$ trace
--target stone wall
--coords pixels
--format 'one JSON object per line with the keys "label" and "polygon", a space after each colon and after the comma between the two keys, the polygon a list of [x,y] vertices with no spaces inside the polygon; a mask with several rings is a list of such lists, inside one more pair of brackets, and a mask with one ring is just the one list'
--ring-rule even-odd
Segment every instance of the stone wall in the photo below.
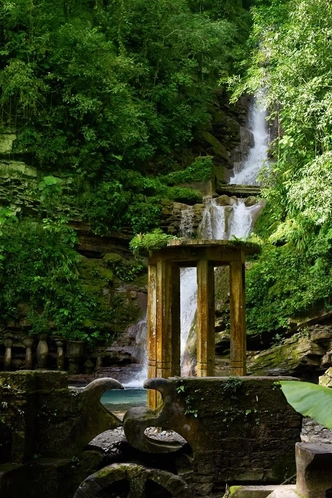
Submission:
{"label": "stone wall", "polygon": [[218,492],[224,489],[227,482],[240,483],[281,483],[295,473],[294,444],[300,440],[301,418],[287,402],[280,389],[277,378],[223,377],[211,378],[187,378],[153,379],[146,382],[146,387],[157,389],[162,395],[165,404],[157,415],[143,408],[130,409],[124,417],[124,430],[129,443],[136,448],[151,453],[174,451],[174,445],[164,443],[160,445],[146,436],[145,431],[147,427],[154,426],[176,431],[188,442],[187,455],[190,455],[190,465],[185,465],[178,454],[177,473],[187,481],[191,496],[218,496]]}
{"label": "stone wall", "polygon": [[39,371],[0,373],[0,498],[62,498],[71,498],[80,482],[98,467],[103,457],[97,452],[84,450],[88,443],[98,434],[107,429],[121,425],[120,421],[100,404],[99,400],[105,390],[123,387],[112,379],[100,379],[90,384],[87,388],[73,391],[68,388],[68,378],[66,373]]}
{"label": "stone wall", "polygon": [[[2,448],[0,462],[0,498],[71,498],[81,482],[90,474],[110,463],[116,465],[102,474],[110,472],[114,481],[118,463],[141,464],[141,474],[147,464],[150,474],[157,477],[162,469],[168,472],[167,476],[177,475],[187,485],[191,497],[219,497],[227,482],[250,483],[280,483],[294,473],[294,443],[299,440],[301,418],[287,403],[277,383],[278,379],[264,378],[198,378],[150,379],[146,386],[162,393],[164,404],[156,413],[144,407],[129,409],[124,418],[124,429],[127,440],[124,453],[118,450],[112,455],[88,444],[98,433],[120,426],[122,422],[100,404],[100,398],[105,390],[122,387],[112,379],[98,379],[83,389],[68,389],[68,378],[66,373],[39,371],[0,373],[0,443]],[[145,429],[159,427],[177,432],[188,444],[178,441],[161,441],[147,436]],[[133,498],[143,496],[134,494]],[[126,475],[130,479],[130,471]]]}

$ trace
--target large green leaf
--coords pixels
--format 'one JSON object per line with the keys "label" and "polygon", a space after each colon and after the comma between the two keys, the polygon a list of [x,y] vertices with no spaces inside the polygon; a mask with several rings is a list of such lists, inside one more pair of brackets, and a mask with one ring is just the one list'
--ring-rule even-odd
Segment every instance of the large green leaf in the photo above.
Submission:
{"label": "large green leaf", "polygon": [[295,381],[280,381],[282,391],[290,405],[298,412],[305,416],[308,416],[327,428],[332,429],[332,389],[322,386],[316,385],[311,383]]}

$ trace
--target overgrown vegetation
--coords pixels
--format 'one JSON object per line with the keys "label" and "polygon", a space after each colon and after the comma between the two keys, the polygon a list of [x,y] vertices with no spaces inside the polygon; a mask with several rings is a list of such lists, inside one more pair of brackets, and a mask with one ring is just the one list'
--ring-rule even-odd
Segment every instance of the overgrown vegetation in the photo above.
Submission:
{"label": "overgrown vegetation", "polygon": [[149,233],[138,234],[132,239],[130,243],[130,247],[134,254],[138,255],[143,252],[144,253],[163,248],[167,245],[169,241],[175,239],[175,237],[162,232],[160,229],[156,229]]}
{"label": "overgrown vegetation", "polygon": [[79,273],[81,258],[73,248],[76,241],[76,233],[68,227],[66,219],[54,221],[45,217],[42,224],[34,219],[19,220],[6,209],[1,209],[0,256],[0,279],[2,292],[0,296],[1,316],[1,325],[4,329],[11,322],[27,319],[30,325],[28,333],[32,335],[52,331],[55,335],[69,339],[82,339],[88,341],[109,339],[110,328],[105,332],[102,328],[102,322],[111,323],[114,317],[114,308],[102,306],[99,296],[87,291],[82,284]]}
{"label": "overgrown vegetation", "polygon": [[[102,236],[111,231],[130,231],[135,235],[133,250],[157,248],[168,242],[167,235],[153,231],[160,226],[162,201],[166,199],[192,204],[202,201],[199,193],[182,185],[209,179],[213,171],[213,157],[183,153],[202,129],[208,129],[216,87],[231,76],[234,101],[242,94],[265,88],[262,97],[268,107],[276,138],[270,149],[275,161],[263,178],[267,207],[256,228],[263,245],[262,254],[254,258],[247,279],[247,304],[248,328],[251,333],[287,329],[290,318],[299,320],[331,307],[332,227],[332,103],[331,86],[332,62],[332,7],[327,0],[216,0],[163,0],[156,2],[141,0],[64,2],[45,0],[4,0],[0,6],[0,88],[1,128],[17,131],[13,155],[37,166],[44,175],[29,192],[39,201],[33,207],[36,219],[16,222],[10,211],[2,210],[1,261],[0,278],[4,286],[1,303],[4,320],[13,320],[20,312],[20,303],[27,302],[36,333],[51,321],[67,335],[69,326],[84,334],[80,324],[98,307],[93,298],[81,296],[77,274],[77,255],[73,252],[74,234],[61,222],[70,216],[89,222],[94,232]],[[126,265],[112,261],[112,270],[121,278],[126,275]],[[10,285],[10,273],[17,278],[17,289]],[[152,232],[152,239],[143,241],[141,233]],[[18,239],[26,239],[20,255]],[[38,243],[42,251],[38,264]]]}
{"label": "overgrown vegetation", "polygon": [[131,168],[145,173],[161,166],[164,172],[172,169],[176,153],[193,138],[194,128],[210,121],[207,106],[214,100],[214,92],[221,74],[225,76],[230,73],[235,62],[240,59],[242,43],[249,31],[250,17],[240,2],[191,2],[184,0],[163,0],[156,2],[133,0],[94,2],[81,0],[77,3],[42,0],[32,3],[25,0],[3,0],[0,9],[1,37],[0,76],[2,119],[20,130],[15,145],[15,153],[31,154],[45,170],[58,170],[79,173],[90,179],[109,173],[114,179],[119,168]]}
{"label": "overgrown vegetation", "polygon": [[[90,325],[99,321],[121,321],[110,305],[108,318],[97,297],[80,279],[81,258],[74,250],[75,234],[67,225],[68,219],[88,222],[95,234],[123,231],[135,234],[152,231],[160,226],[161,203],[164,199],[192,204],[202,201],[201,193],[180,184],[210,179],[213,168],[212,158],[183,153],[199,129],[210,123],[209,106],[214,102],[220,76],[228,76],[241,58],[250,23],[248,5],[243,6],[241,0],[221,2],[176,0],[149,2],[142,0],[71,1],[27,0],[4,0],[0,6],[0,131],[16,133],[11,157],[37,166],[41,178],[26,181],[25,200],[4,195],[0,239],[1,320],[4,325],[28,315],[32,335],[50,329],[67,338],[103,338],[103,331]],[[142,264],[133,265],[109,256],[102,279],[107,273],[127,282],[141,274]],[[160,244],[165,235],[154,233],[154,246]],[[85,261],[82,272],[87,272]]]}
{"label": "overgrown vegetation", "polygon": [[270,112],[270,122],[274,124],[277,136],[271,148],[275,159],[264,179],[267,207],[256,229],[264,242],[262,256],[254,261],[248,276],[248,314],[249,330],[253,333],[265,330],[286,329],[290,318],[299,320],[331,308],[332,302],[331,274],[332,232],[331,216],[332,212],[331,196],[332,162],[331,94],[332,46],[332,6],[328,1],[291,0],[287,1],[273,0],[268,4],[257,6],[253,9],[254,23],[250,44],[253,48],[251,60],[246,61],[247,75],[236,88],[234,99],[242,92],[255,92],[265,87],[262,97]]}

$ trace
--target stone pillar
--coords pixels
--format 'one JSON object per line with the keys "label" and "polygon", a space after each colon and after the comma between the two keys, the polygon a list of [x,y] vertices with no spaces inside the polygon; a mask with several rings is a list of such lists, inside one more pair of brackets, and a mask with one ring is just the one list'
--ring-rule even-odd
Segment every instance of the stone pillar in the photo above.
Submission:
{"label": "stone pillar", "polygon": [[[157,269],[156,265],[148,265],[148,290],[149,288],[147,307],[147,338],[148,342],[147,346],[148,364],[148,378],[153,378],[157,377],[157,370],[156,366],[157,358],[157,311],[156,307],[157,301],[156,295],[157,275]],[[158,393],[154,390],[148,390],[148,404],[152,409],[156,408],[158,401]]]}
{"label": "stone pillar", "polygon": [[157,377],[156,363],[157,349],[157,311],[156,307],[157,301],[156,295],[157,275],[157,269],[156,265],[148,265],[148,285],[149,293],[148,291],[147,312],[147,325],[148,347],[147,351],[148,359],[148,377],[153,378]]}
{"label": "stone pillar", "polygon": [[4,370],[11,370],[12,362],[12,352],[13,338],[11,334],[10,335],[6,335],[4,341],[5,350],[4,359]]}
{"label": "stone pillar", "polygon": [[232,375],[246,375],[246,335],[245,312],[245,268],[244,261],[230,261],[230,345],[231,371]]}
{"label": "stone pillar", "polygon": [[83,352],[84,342],[79,340],[77,341],[73,340],[68,342],[67,351],[67,355],[69,362],[69,366],[68,370],[70,374],[75,374],[79,373],[80,367],[80,362],[82,355],[83,357]]}
{"label": "stone pillar", "polygon": [[197,283],[198,287],[197,292],[197,377],[214,376],[215,339],[215,318],[214,295],[214,268],[208,260],[202,259],[197,263]]}
{"label": "stone pillar", "polygon": [[47,365],[48,354],[49,350],[47,342],[47,334],[41,334],[39,337],[39,341],[37,347],[37,356],[38,368],[43,369],[45,369]]}
{"label": "stone pillar", "polygon": [[57,352],[57,369],[63,371],[64,369],[64,350],[63,345],[64,347],[64,342],[61,340],[56,340]]}
{"label": "stone pillar", "polygon": [[101,355],[97,356],[96,363],[96,371],[100,369],[101,367],[102,369],[103,363],[103,357],[104,356]]}
{"label": "stone pillar", "polygon": [[167,378],[172,375],[172,348],[171,344],[172,336],[171,324],[172,326],[171,313],[171,267],[167,262],[160,260],[157,264],[156,302],[156,315],[157,337],[157,342],[156,346],[157,350],[156,361],[156,376]]}
{"label": "stone pillar", "polygon": [[[178,267],[160,259],[156,265],[149,265],[148,284],[149,288],[148,303],[148,378],[159,377],[167,378],[171,376],[180,375],[180,271]],[[160,399],[157,392],[149,391],[148,396],[148,403],[151,408],[155,409]]]}
{"label": "stone pillar", "polygon": [[31,370],[33,367],[32,346],[34,342],[32,338],[27,336],[23,339],[23,343],[26,349],[25,354],[25,369],[27,370]]}
{"label": "stone pillar", "polygon": [[332,445],[328,443],[301,443],[297,442],[295,446],[296,468],[297,468],[296,489],[298,495],[304,498],[323,498],[331,496],[332,484],[332,475],[331,471],[332,465]]}

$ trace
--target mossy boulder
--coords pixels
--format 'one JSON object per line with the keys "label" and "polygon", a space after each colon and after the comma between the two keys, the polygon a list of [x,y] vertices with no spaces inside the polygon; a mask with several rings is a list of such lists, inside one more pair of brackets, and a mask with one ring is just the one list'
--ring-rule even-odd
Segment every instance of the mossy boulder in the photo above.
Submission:
{"label": "mossy boulder", "polygon": [[310,334],[306,335],[302,335],[298,333],[292,337],[284,340],[281,344],[277,344],[267,350],[258,352],[249,358],[247,364],[247,368],[249,373],[257,375],[299,375],[305,372],[312,375],[321,371],[322,360],[325,354],[326,350],[323,344],[314,340],[315,338]]}
{"label": "mossy boulder", "polygon": [[203,139],[212,147],[212,151],[214,156],[217,156],[217,158],[222,159],[228,162],[229,159],[227,150],[225,146],[215,137],[209,132],[204,130],[201,134]]}

